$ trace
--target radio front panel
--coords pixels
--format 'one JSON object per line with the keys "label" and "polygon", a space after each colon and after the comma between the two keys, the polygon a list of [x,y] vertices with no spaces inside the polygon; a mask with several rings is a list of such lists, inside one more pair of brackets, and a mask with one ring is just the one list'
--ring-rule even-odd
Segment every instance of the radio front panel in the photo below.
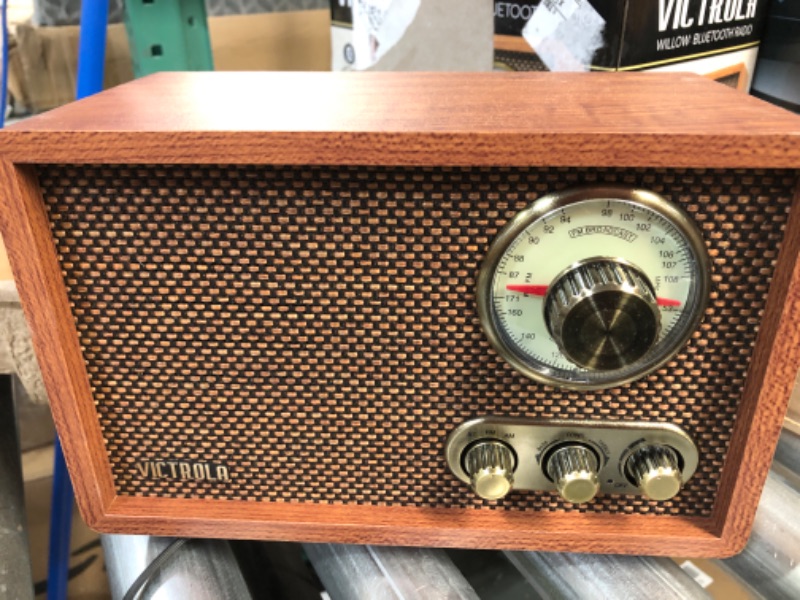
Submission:
{"label": "radio front panel", "polygon": [[[82,512],[90,525],[105,532],[355,543],[715,556],[737,552],[747,537],[799,363],[800,295],[798,181],[800,127],[796,118],[698,78],[674,75],[604,77],[452,74],[286,75],[197,73],[149,77],[12,127],[0,137],[3,232]],[[222,80],[241,91],[242,113],[220,111]],[[140,95],[173,99],[164,115],[139,107]],[[331,98],[329,111],[314,113],[312,96]],[[261,88],[286,92],[257,103]],[[543,88],[539,104],[524,101]]]}

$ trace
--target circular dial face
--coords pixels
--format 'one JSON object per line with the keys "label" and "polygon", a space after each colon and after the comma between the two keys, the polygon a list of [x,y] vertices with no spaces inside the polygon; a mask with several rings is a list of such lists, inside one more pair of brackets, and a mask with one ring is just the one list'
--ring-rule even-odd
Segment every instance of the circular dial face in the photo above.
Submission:
{"label": "circular dial face", "polygon": [[[543,197],[516,216],[497,237],[484,260],[478,280],[478,309],[483,327],[492,344],[509,363],[528,377],[544,383],[575,389],[601,389],[629,382],[663,365],[682,347],[699,324],[709,293],[709,259],[699,232],[683,211],[656,194],[626,187],[596,187],[575,189]],[[581,276],[580,266],[588,261],[597,261],[612,265],[630,265],[647,280],[655,294],[655,303],[660,314],[660,325],[656,339],[642,356],[620,368],[596,369],[575,364],[562,350],[562,338],[551,334],[544,305],[550,289],[575,289],[576,301],[591,302],[591,291],[565,286],[563,282]],[[612,283],[624,291],[628,285],[624,277]]]}

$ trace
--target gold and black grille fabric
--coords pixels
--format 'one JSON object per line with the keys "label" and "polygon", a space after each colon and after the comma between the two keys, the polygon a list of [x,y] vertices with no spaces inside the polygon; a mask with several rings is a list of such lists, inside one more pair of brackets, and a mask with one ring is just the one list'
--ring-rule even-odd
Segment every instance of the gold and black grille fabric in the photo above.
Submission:
{"label": "gold and black grille fabric", "polygon": [[[710,515],[795,182],[793,173],[778,171],[468,168],[56,165],[39,168],[39,176],[118,493],[124,495],[431,507],[468,506],[485,510],[568,511]],[[670,365],[631,385],[599,392],[570,392],[539,385],[519,375],[495,354],[481,332],[475,309],[475,280],[483,254],[506,221],[539,196],[574,185],[601,182],[637,185],[661,194],[682,206],[700,226],[713,261],[713,295],[700,331]],[[656,504],[639,497],[605,496],[579,507],[566,503],[554,493],[514,492],[501,502],[482,502],[448,472],[442,452],[447,434],[464,420],[482,415],[663,421],[680,425],[694,438],[700,453],[699,470],[677,498]],[[147,477],[137,465],[162,460],[225,465],[231,477],[222,481]]]}

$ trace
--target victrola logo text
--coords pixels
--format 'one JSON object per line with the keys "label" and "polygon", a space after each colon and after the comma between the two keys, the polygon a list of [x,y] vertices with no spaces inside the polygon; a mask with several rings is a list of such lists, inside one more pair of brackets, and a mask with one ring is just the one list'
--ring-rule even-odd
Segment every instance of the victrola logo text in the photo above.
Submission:
{"label": "victrola logo text", "polygon": [[[752,19],[756,16],[757,0],[703,0],[695,1],[693,5],[691,0],[659,0],[659,31],[664,32],[670,27],[675,30],[691,28],[696,24],[700,26],[725,24]],[[690,16],[691,4],[695,9],[699,9],[694,16]]]}
{"label": "victrola logo text", "polygon": [[226,466],[207,463],[196,463],[181,461],[143,461],[136,464],[137,469],[143,477],[154,479],[168,478],[172,479],[208,481],[226,481],[230,479],[229,472]]}

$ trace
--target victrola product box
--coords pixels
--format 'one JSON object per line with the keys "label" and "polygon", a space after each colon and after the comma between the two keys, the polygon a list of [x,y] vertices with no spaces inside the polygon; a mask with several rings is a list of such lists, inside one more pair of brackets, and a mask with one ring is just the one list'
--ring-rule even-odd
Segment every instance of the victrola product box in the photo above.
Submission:
{"label": "victrola product box", "polygon": [[[571,71],[662,70],[690,71],[705,75],[742,90],[749,89],[768,4],[768,0],[535,0],[527,2],[495,1],[494,6],[494,50],[495,68],[511,70]],[[353,19],[354,11],[368,11],[378,0],[333,0],[332,5],[333,70],[357,67],[355,48],[351,42],[354,28],[359,28],[362,21]],[[380,14],[388,15],[386,8]]]}
{"label": "victrola product box", "polygon": [[532,2],[495,2],[495,61],[497,66],[514,70],[669,70],[697,72],[743,90],[749,89],[768,4],[765,0],[545,0]]}

